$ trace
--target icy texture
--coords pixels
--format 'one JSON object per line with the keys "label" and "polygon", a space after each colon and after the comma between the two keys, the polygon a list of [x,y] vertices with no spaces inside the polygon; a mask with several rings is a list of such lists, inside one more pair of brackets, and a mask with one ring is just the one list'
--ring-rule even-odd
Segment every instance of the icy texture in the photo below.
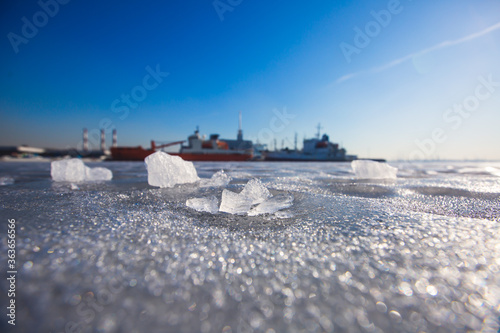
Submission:
{"label": "icy texture", "polygon": [[65,160],[51,162],[51,176],[54,181],[59,182],[73,182],[96,181],[104,181],[111,180],[113,176],[111,170],[101,167],[91,168],[85,165],[81,159],[74,158]]}
{"label": "icy texture", "polygon": [[292,206],[293,202],[293,195],[286,195],[282,194],[277,196],[272,197],[252,208],[248,213],[249,216],[255,216],[263,214],[272,214],[282,209],[288,208]]}
{"label": "icy texture", "polygon": [[0,186],[6,185],[10,185],[15,183],[14,178],[7,176],[3,177],[0,177]]}
{"label": "icy texture", "polygon": [[146,157],[145,162],[148,174],[148,183],[152,186],[157,186],[161,188],[169,188],[179,184],[192,183],[199,180],[196,170],[192,162],[185,161],[178,156],[173,156],[160,151],[161,152],[156,152]]}
{"label": "icy texture", "polygon": [[200,183],[200,186],[205,187],[224,187],[228,185],[232,179],[231,177],[222,170],[221,170],[216,173],[209,179],[202,179]]}
{"label": "icy texture", "polygon": [[234,214],[246,214],[250,209],[252,205],[252,199],[240,193],[236,193],[226,189],[224,189],[222,193],[221,205],[219,211]]}
{"label": "icy texture", "polygon": [[[174,333],[193,332],[349,332],[497,332],[500,326],[500,180],[489,167],[499,169],[500,163],[461,162],[403,163],[394,164],[405,175],[394,182],[354,179],[350,163],[194,163],[208,178],[223,167],[228,174],[240,172],[250,174],[229,187],[234,192],[252,178],[259,177],[274,196],[293,194],[293,206],[275,213],[256,216],[200,213],[186,206],[187,199],[215,196],[220,199],[222,189],[192,185],[163,189],[149,187],[144,163],[114,162],[101,163],[113,171],[113,180],[105,183],[78,183],[80,190],[72,191],[68,185],[51,181],[49,163],[0,162],[0,176],[13,176],[17,182],[8,186],[0,186],[0,220],[16,219],[16,320],[16,327],[7,327],[7,316],[0,320],[0,332],[62,332],[71,331],[113,333],[130,332]],[[0,237],[0,262],[7,263],[7,227],[5,222]]]}
{"label": "icy texture", "polygon": [[352,168],[357,178],[364,179],[396,179],[397,175],[398,169],[389,165],[386,163],[367,160],[355,160],[351,162]]}
{"label": "icy texture", "polygon": [[214,196],[209,196],[211,197],[201,198],[192,198],[187,200],[186,202],[186,206],[200,212],[208,212],[214,214],[218,212],[218,203],[219,205],[218,199]]}

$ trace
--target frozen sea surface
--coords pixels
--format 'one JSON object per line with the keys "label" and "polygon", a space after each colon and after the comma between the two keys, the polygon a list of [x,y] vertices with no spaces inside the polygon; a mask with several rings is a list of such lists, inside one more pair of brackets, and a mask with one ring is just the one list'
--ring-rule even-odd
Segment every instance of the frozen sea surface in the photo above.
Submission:
{"label": "frozen sea surface", "polygon": [[[211,163],[195,164],[201,182],[160,189],[148,185],[145,163],[87,163],[91,167],[105,167],[113,171],[112,181],[75,184],[51,181],[49,163],[2,162],[0,166],[0,191],[1,242],[0,259],[4,268],[7,261],[7,219],[16,219],[16,327],[8,326],[6,314],[8,285],[4,277],[1,282],[1,331],[28,332],[397,332],[497,332],[500,326],[500,163],[455,162],[423,163],[395,163],[399,177],[394,180],[356,179],[349,163]],[[189,198],[216,197],[220,203],[223,188],[238,193],[251,178],[258,178],[276,198],[293,197],[292,205],[276,214],[254,216],[199,212],[185,205]],[[201,186],[221,168],[233,179],[227,186]]]}

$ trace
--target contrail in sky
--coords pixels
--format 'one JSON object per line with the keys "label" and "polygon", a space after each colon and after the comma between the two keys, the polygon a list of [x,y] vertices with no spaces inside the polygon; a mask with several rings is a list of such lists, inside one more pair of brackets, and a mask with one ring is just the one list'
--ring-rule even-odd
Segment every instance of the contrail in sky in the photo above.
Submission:
{"label": "contrail in sky", "polygon": [[398,65],[411,59],[416,56],[420,56],[440,49],[456,45],[481,37],[494,31],[500,28],[500,22],[499,22],[483,30],[476,33],[471,34],[459,39],[452,41],[445,41],[438,44],[429,48],[416,52],[410,54],[392,61],[384,65],[372,68],[368,70],[351,73],[345,75],[339,78],[334,82],[341,83],[363,74],[370,74],[377,73],[381,72]]}

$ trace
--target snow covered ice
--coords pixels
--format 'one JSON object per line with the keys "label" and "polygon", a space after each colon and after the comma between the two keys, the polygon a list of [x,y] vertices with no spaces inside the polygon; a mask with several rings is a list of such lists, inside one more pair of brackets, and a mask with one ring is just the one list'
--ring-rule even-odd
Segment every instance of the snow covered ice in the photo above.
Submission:
{"label": "snow covered ice", "polygon": [[355,160],[351,162],[352,168],[357,178],[364,179],[396,179],[398,170],[397,168],[391,166],[384,162],[379,162],[367,160]]}
{"label": "snow covered ice", "polygon": [[145,162],[148,174],[148,183],[153,186],[157,186],[163,188],[169,188],[179,184],[192,183],[199,180],[196,170],[192,162],[185,161],[178,156],[173,156],[160,151],[150,155],[145,158]]}
{"label": "snow covered ice", "polygon": [[[0,220],[16,219],[16,306],[16,327],[12,330],[4,313],[0,323],[0,332],[66,332],[67,328],[83,332],[478,332],[497,332],[499,328],[500,276],[500,162],[442,162],[391,163],[398,171],[399,177],[388,182],[383,179],[357,179],[350,163],[220,163],[194,163],[197,174],[208,180],[221,169],[234,179],[225,186],[203,186],[200,180],[165,189],[148,185],[148,173],[143,162],[84,162],[90,167],[103,167],[113,172],[113,179],[106,182],[77,182],[78,190],[72,190],[68,183],[52,181],[50,162],[0,162],[0,177],[13,177],[16,183],[0,187]],[[236,195],[257,192],[247,213],[235,214],[216,212],[225,189]],[[1,223],[0,261],[7,264],[7,223]],[[266,204],[282,208],[273,214]]]}
{"label": "snow covered ice", "polygon": [[106,181],[112,179],[112,171],[102,167],[91,168],[85,165],[81,159],[73,158],[74,159],[69,159],[51,162],[51,176],[54,181],[61,182],[73,182],[96,181]]}

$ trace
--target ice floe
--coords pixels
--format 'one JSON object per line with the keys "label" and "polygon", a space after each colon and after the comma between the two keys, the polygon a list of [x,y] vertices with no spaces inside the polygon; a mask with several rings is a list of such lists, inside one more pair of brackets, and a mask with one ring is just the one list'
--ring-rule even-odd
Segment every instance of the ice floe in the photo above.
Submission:
{"label": "ice floe", "polygon": [[104,181],[113,179],[111,170],[102,167],[92,168],[85,165],[82,160],[75,158],[69,159],[51,162],[51,176],[54,181],[59,182],[76,182],[74,183],[90,181]]}
{"label": "ice floe", "polygon": [[379,162],[368,160],[355,160],[351,162],[352,168],[357,178],[364,179],[396,179],[398,170],[396,167],[393,167],[384,162]]}
{"label": "ice floe", "polygon": [[192,162],[185,161],[178,156],[173,156],[163,152],[156,152],[144,158],[148,174],[148,183],[152,186],[157,186],[161,188],[167,188],[172,187],[178,184],[193,183],[199,180],[196,170]]}

